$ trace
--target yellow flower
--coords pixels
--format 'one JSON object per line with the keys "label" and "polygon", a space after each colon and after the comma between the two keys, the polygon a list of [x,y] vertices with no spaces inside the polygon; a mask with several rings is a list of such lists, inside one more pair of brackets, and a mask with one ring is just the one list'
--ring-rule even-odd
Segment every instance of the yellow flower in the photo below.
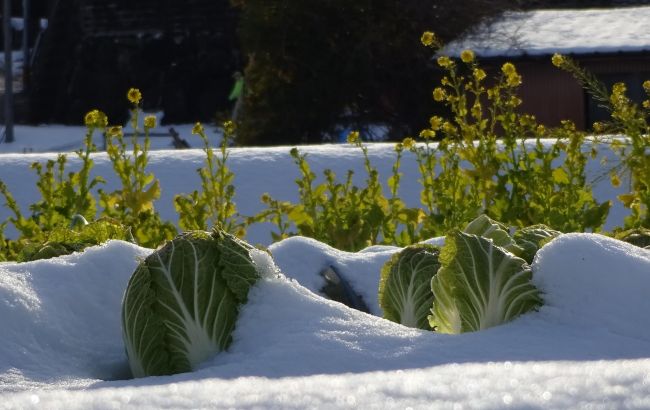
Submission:
{"label": "yellow flower", "polygon": [[643,82],[643,86],[644,90],[648,93],[650,93],[650,80],[647,80]]}
{"label": "yellow flower", "polygon": [[551,61],[553,65],[559,68],[562,66],[565,61],[563,56],[557,53],[555,53],[552,57]]}
{"label": "yellow flower", "polygon": [[95,126],[98,110],[93,110],[89,112],[84,116],[84,123],[87,127],[91,127]]}
{"label": "yellow flower", "polygon": [[613,187],[619,187],[621,183],[620,178],[615,174],[611,174],[610,176],[610,180]]}
{"label": "yellow flower", "polygon": [[620,82],[616,83],[615,83],[612,88],[612,94],[615,95],[621,95],[625,93],[626,91],[626,86],[624,83]]}
{"label": "yellow flower", "polygon": [[347,142],[350,144],[358,144],[360,141],[360,135],[358,131],[353,131],[349,133],[347,137]]}
{"label": "yellow flower", "polygon": [[404,147],[402,143],[396,143],[394,150],[399,153],[400,151],[401,153],[404,149]]}
{"label": "yellow flower", "polygon": [[435,131],[436,130],[440,129],[441,126],[443,122],[443,120],[441,117],[437,116],[434,116],[429,119],[431,129]]}
{"label": "yellow flower", "polygon": [[461,60],[465,63],[470,63],[475,60],[475,55],[473,51],[471,50],[467,49],[462,51],[460,56]]}
{"label": "yellow flower", "polygon": [[427,31],[422,34],[420,41],[425,46],[429,46],[433,45],[436,39],[435,34],[429,31]]}
{"label": "yellow flower", "polygon": [[507,85],[511,87],[515,87],[521,84],[522,83],[522,79],[520,75],[515,72],[507,76]]}
{"label": "yellow flower", "polygon": [[156,126],[156,118],[154,115],[145,116],[145,117],[143,121],[145,130],[146,129],[149,129],[157,127]]}
{"label": "yellow flower", "polygon": [[191,133],[194,135],[201,135],[204,133],[204,129],[201,123],[199,122],[197,122],[193,127]]}
{"label": "yellow flower", "polygon": [[486,74],[484,70],[479,68],[475,68],[473,71],[473,75],[476,80],[478,81],[482,81],[486,76]]}
{"label": "yellow flower", "polygon": [[604,124],[600,122],[595,122],[593,125],[593,130],[598,133],[600,133],[604,132],[605,128]]}
{"label": "yellow flower", "polygon": [[516,70],[515,66],[511,63],[509,62],[507,62],[503,64],[501,69],[503,73],[507,75],[508,76],[512,76],[510,75],[516,74]]}
{"label": "yellow flower", "polygon": [[444,100],[445,98],[446,93],[445,92],[442,88],[438,87],[433,90],[433,99],[436,101],[440,102]]}
{"label": "yellow flower", "polygon": [[434,131],[430,129],[425,129],[420,132],[419,137],[425,139],[430,139],[434,138],[436,134],[435,131]]}
{"label": "yellow flower", "polygon": [[453,64],[452,60],[449,57],[445,56],[439,56],[437,60],[438,65],[444,68],[448,68],[452,66]]}
{"label": "yellow flower", "polygon": [[402,144],[405,149],[411,149],[415,146],[415,142],[413,138],[409,137],[408,137],[403,140]]}
{"label": "yellow flower", "polygon": [[127,94],[127,97],[130,102],[134,104],[139,104],[142,98],[142,95],[139,89],[135,88],[130,88]]}
{"label": "yellow flower", "polygon": [[231,136],[234,134],[235,130],[236,127],[234,122],[230,120],[226,121],[223,124],[224,131],[226,135]]}
{"label": "yellow flower", "polygon": [[110,126],[107,131],[107,135],[110,137],[122,137],[123,135],[123,131],[122,126]]}
{"label": "yellow flower", "polygon": [[106,115],[102,112],[96,109],[87,113],[84,118],[84,122],[87,127],[100,128],[105,128],[108,123],[108,119]]}
{"label": "yellow flower", "polygon": [[650,109],[650,100],[644,100],[642,104],[643,107],[647,109]]}
{"label": "yellow flower", "polygon": [[519,98],[515,96],[511,96],[509,101],[510,105],[514,107],[519,106],[522,102],[523,101]]}
{"label": "yellow flower", "polygon": [[271,195],[270,197],[269,193],[263,193],[260,198],[261,202],[265,203],[269,203],[271,200]]}

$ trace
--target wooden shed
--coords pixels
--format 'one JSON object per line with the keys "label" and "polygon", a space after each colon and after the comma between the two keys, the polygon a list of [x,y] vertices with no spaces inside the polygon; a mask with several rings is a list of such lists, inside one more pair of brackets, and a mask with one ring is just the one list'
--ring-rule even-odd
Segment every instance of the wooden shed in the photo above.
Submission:
{"label": "wooden shed", "polygon": [[555,126],[565,119],[571,120],[581,129],[589,129],[595,121],[607,118],[607,112],[599,106],[571,75],[553,66],[550,60],[553,54],[558,53],[570,56],[582,66],[591,72],[610,89],[615,82],[623,82],[627,85],[629,97],[640,103],[645,95],[641,84],[650,77],[650,6],[601,9],[567,10],[543,10],[524,12],[507,12],[499,18],[476,28],[467,36],[451,43],[442,52],[457,57],[463,49],[473,49],[482,64],[495,73],[505,61],[514,62],[523,78],[520,94],[523,100],[522,111],[534,114],[542,124]]}

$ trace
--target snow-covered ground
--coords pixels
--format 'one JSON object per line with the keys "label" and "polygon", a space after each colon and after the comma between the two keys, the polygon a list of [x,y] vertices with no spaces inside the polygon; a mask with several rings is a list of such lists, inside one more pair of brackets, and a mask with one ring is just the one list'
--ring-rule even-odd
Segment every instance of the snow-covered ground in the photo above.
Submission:
{"label": "snow-covered ground", "polygon": [[[0,264],[0,408],[90,409],[137,408],[193,409],[198,408],[492,408],[650,408],[650,298],[650,252],[594,234],[568,234],[558,238],[540,250],[533,266],[535,284],[543,291],[545,303],[541,309],[502,326],[475,333],[452,336],[406,328],[380,318],[377,294],[380,267],[398,248],[377,246],[358,253],[341,252],[309,238],[291,238],[269,246],[283,277],[262,279],[253,289],[237,323],[232,346],[190,373],[130,380],[120,327],[120,305],[125,286],[138,262],[152,251],[117,240],[76,254],[45,261]],[[233,149],[230,164],[236,175],[237,203],[242,213],[251,214],[260,209],[259,195],[266,191],[281,199],[297,199],[294,180],[299,174],[288,153],[289,147]],[[149,169],[161,180],[163,195],[156,207],[166,219],[175,220],[171,197],[200,187],[195,169],[202,165],[203,153],[199,150],[153,150]],[[23,206],[36,200],[35,178],[27,165],[55,157],[55,153],[0,154],[0,176]],[[347,145],[304,146],[316,174],[329,166],[342,176],[348,168],[356,171],[360,180],[364,178],[359,150]],[[317,294],[324,283],[318,272],[333,265],[363,297],[373,315],[346,308]],[[420,194],[415,161],[407,155],[401,194],[409,204],[416,205]],[[394,156],[391,144],[372,144],[368,150],[384,181],[389,174]],[[109,189],[117,184],[106,155],[97,153],[95,172],[108,178]],[[247,239],[255,243],[269,244],[268,226],[251,228]],[[605,178],[594,186],[599,199],[613,199],[617,193]],[[626,211],[616,206],[608,224],[619,226]],[[599,158],[589,163],[589,173],[594,177],[604,172]],[[52,139],[46,142],[54,148],[63,142]],[[38,151],[48,151],[39,139]],[[7,218],[6,210],[1,209],[0,220]],[[75,141],[83,140],[80,128]]]}

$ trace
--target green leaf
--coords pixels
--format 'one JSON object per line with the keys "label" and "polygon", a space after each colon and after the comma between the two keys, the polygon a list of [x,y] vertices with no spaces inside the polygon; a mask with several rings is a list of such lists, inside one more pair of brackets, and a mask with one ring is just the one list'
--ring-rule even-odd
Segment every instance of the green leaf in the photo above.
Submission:
{"label": "green leaf", "polygon": [[545,225],[539,224],[517,230],[513,237],[522,250],[521,254],[519,256],[524,259],[527,263],[531,264],[537,251],[548,242],[561,234],[559,231],[551,229]]}
{"label": "green leaf", "polygon": [[447,236],[440,255],[440,262],[442,266],[431,282],[434,300],[429,320],[432,327],[443,333],[458,333],[481,330],[507,322],[526,312],[536,309],[542,302],[539,292],[530,281],[532,274],[530,267],[524,260],[497,246],[491,240],[462,232],[456,231]]}
{"label": "green leaf", "polygon": [[208,232],[192,231],[180,235],[147,257],[137,268],[128,284],[122,307],[122,321],[123,335],[131,369],[135,377],[171,374],[190,371],[203,361],[228,347],[238,314],[240,304],[246,301],[248,291],[259,275],[249,253],[252,247],[221,231]]}
{"label": "green leaf", "polygon": [[499,246],[519,256],[522,250],[513,239],[508,232],[508,229],[505,225],[493,220],[486,215],[482,214],[466,226],[464,230],[465,233],[483,237],[494,241],[495,245]]}
{"label": "green leaf", "polygon": [[440,266],[438,259],[439,253],[439,248],[429,245],[415,245],[408,247],[396,254],[382,267],[379,288],[379,303],[386,319],[411,327],[430,330],[427,318],[433,299],[430,283]]}
{"label": "green leaf", "polygon": [[555,183],[560,184],[567,184],[569,183],[569,179],[568,175],[564,169],[562,168],[555,168],[552,173],[553,179]]}

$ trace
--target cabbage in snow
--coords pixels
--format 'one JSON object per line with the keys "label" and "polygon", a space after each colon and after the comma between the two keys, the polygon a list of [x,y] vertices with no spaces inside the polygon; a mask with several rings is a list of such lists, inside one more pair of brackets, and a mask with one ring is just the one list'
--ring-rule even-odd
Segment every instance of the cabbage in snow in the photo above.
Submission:
{"label": "cabbage in snow", "polygon": [[539,292],[531,282],[532,272],[527,262],[503,248],[496,245],[492,239],[457,231],[447,236],[440,255],[441,268],[431,281],[431,286],[434,296],[432,314],[429,318],[431,326],[443,333],[459,333],[484,329],[507,322],[526,312],[536,309],[542,302]]}
{"label": "cabbage in snow", "polygon": [[139,265],[130,280],[124,296],[122,310],[122,327],[129,363],[134,377],[171,374],[190,371],[203,361],[229,346],[241,303],[246,303],[249,289],[260,278],[250,251],[256,252],[250,245],[222,231],[214,230],[213,232],[193,231],[182,234],[154,252]]}
{"label": "cabbage in snow", "polygon": [[411,327],[430,330],[427,318],[433,298],[430,285],[432,277],[436,274],[440,266],[438,260],[439,248],[429,245],[414,245],[406,248],[391,258],[382,268],[379,286],[379,303],[383,311],[384,318]]}

